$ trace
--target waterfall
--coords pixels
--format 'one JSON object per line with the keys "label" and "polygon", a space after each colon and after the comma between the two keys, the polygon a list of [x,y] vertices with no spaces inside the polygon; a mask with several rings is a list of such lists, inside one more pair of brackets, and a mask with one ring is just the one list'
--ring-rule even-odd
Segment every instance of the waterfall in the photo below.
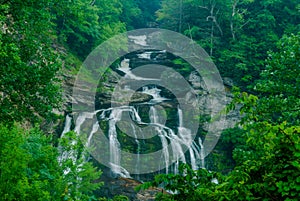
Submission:
{"label": "waterfall", "polygon": [[64,128],[62,132],[61,137],[63,137],[65,133],[69,132],[71,129],[71,120],[72,120],[71,116],[67,115],[66,114],[65,124]]}
{"label": "waterfall", "polygon": [[179,128],[182,128],[183,126],[183,114],[181,109],[179,108],[181,107],[176,108],[178,109],[178,116],[179,124]]}
{"label": "waterfall", "polygon": [[[151,150],[159,149],[160,158],[155,158],[153,163],[157,163],[168,173],[173,170],[173,173],[178,174],[179,163],[190,163],[193,170],[205,167],[204,155],[205,153],[201,138],[195,141],[191,131],[183,120],[187,115],[183,113],[182,109],[178,105],[177,110],[173,107],[175,103],[169,104],[167,103],[173,100],[168,99],[162,95],[160,87],[155,84],[158,79],[141,77],[140,73],[131,68],[129,56],[126,56],[115,71],[119,74],[123,74],[125,79],[130,81],[122,86],[126,92],[134,90],[135,85],[131,86],[129,84],[147,80],[152,80],[141,86],[142,90],[136,89],[137,91],[151,96],[151,100],[138,103],[134,102],[133,105],[113,106],[109,108],[102,108],[92,113],[84,112],[77,114],[74,131],[79,135],[81,134],[81,128],[87,125],[91,126],[89,131],[85,145],[87,147],[93,146],[93,139],[96,135],[97,131],[101,130],[100,126],[105,124],[105,136],[108,140],[106,145],[105,152],[109,151],[107,159],[107,165],[115,175],[126,178],[130,177],[128,162],[134,159],[124,157],[122,153],[123,139],[123,135],[120,136],[120,130],[132,138],[125,143],[130,142],[130,151],[134,150],[137,153],[130,153],[136,156],[133,168],[137,175],[140,173],[139,169],[142,165],[147,167],[147,164],[143,164],[143,152],[148,139],[147,132],[151,133],[156,138],[152,139],[155,143],[151,144]],[[149,50],[135,54],[134,58],[142,59],[143,63],[151,60],[154,61],[157,57],[156,63],[167,55],[158,55],[161,54],[166,54],[166,50]],[[166,113],[163,107],[167,105],[175,112],[175,117],[177,111],[178,124],[168,121]],[[136,45],[147,46],[147,38],[144,36],[129,36],[129,39],[133,41]],[[67,115],[62,136],[71,129],[71,117]],[[68,157],[76,161],[75,153],[63,153],[61,157]],[[122,128],[122,123],[129,123],[132,121],[124,132]],[[93,119],[97,114],[97,120],[87,123],[87,119]],[[141,113],[147,111],[149,106],[148,117]],[[141,120],[149,117],[149,121],[145,122]],[[79,143],[72,140],[72,144]],[[127,119],[123,122],[125,116]],[[122,90],[117,96],[122,93]]]}
{"label": "waterfall", "polygon": [[205,166],[204,151],[204,149],[201,138],[199,136],[198,144],[199,142],[199,147],[196,143],[191,137],[191,131],[184,127],[183,122],[183,113],[181,109],[181,108],[178,107],[178,116],[179,124],[178,131],[182,141],[185,145],[189,146],[189,152],[191,164],[193,170],[197,170],[198,169],[197,160],[200,160],[201,162],[201,168],[204,168]]}
{"label": "waterfall", "polygon": [[137,76],[132,73],[130,68],[129,65],[130,60],[125,58],[126,59],[122,60],[118,69],[119,70],[123,72],[124,74],[125,72],[125,77],[130,79],[137,80],[142,80],[145,78],[139,77]]}
{"label": "waterfall", "polygon": [[151,56],[152,52],[145,52],[137,55],[138,57],[138,58],[142,59],[146,59],[150,60],[151,58]]}
{"label": "waterfall", "polygon": [[[161,139],[163,154],[164,159],[165,163],[166,174],[168,174],[169,160],[169,152],[167,148],[168,147],[168,143],[166,137],[162,134],[158,134],[159,138]],[[160,133],[162,131],[156,130]]]}
{"label": "waterfall", "polygon": [[[162,148],[165,165],[166,173],[168,173],[169,161],[168,140],[167,142],[166,136],[167,136],[165,129],[164,131],[161,127],[155,127],[155,131],[157,132],[162,144]],[[154,106],[151,106],[149,112],[149,114],[150,122],[156,125],[160,125],[159,118],[157,112],[157,111]]]}
{"label": "waterfall", "polygon": [[159,120],[159,117],[157,109],[153,106],[151,106],[150,109],[149,113],[151,122],[152,123],[156,125],[155,129],[157,132],[161,140],[164,159],[164,161],[166,169],[166,173],[168,173],[169,162],[170,158],[170,154],[168,148],[168,140],[170,141],[171,149],[172,147],[172,152],[173,160],[175,161],[174,166],[174,174],[178,173],[178,168],[180,160],[181,161],[185,163],[186,163],[186,161],[183,149],[182,150],[183,141],[175,134],[173,130],[167,127],[163,124],[161,124],[161,120]]}
{"label": "waterfall", "polygon": [[[65,134],[69,132],[71,129],[71,123],[72,119],[71,116],[67,115],[66,116],[64,128],[61,135],[61,138],[63,138]],[[60,153],[60,155],[58,157],[58,162],[61,164],[63,160],[67,158],[68,157],[68,153],[62,151],[62,148],[59,144],[58,149]]]}
{"label": "waterfall", "polygon": [[159,103],[163,101],[168,100],[160,95],[161,90],[156,87],[151,88],[147,86],[146,86],[142,88],[142,93],[144,93],[152,96],[153,97],[150,101],[149,103]]}
{"label": "waterfall", "polygon": [[179,136],[180,139],[182,143],[183,144],[190,148],[188,148],[192,169],[197,170],[198,168],[196,158],[200,158],[199,154],[198,153],[197,145],[194,144],[193,141],[190,130],[183,127],[180,127],[178,128]]}
{"label": "waterfall", "polygon": [[132,40],[133,40],[134,43],[142,46],[148,46],[147,43],[146,38],[147,40],[147,36],[145,35],[140,35],[136,36],[130,35],[127,37]]}
{"label": "waterfall", "polygon": [[96,133],[97,132],[99,128],[99,124],[97,120],[93,125],[92,130],[89,135],[86,145],[86,147],[90,147],[92,138],[95,132]]}
{"label": "waterfall", "polygon": [[131,69],[129,68],[129,64],[130,60],[125,58],[126,59],[122,60],[118,69],[126,74],[130,73]]}
{"label": "waterfall", "polygon": [[82,125],[89,114],[87,113],[80,113],[80,114],[77,118],[76,120],[75,127],[74,131],[78,134],[80,134],[80,130],[81,126]]}
{"label": "waterfall", "polygon": [[[184,127],[183,117],[183,113],[180,107],[177,108],[178,118],[178,133],[175,133],[174,130],[165,125],[166,120],[159,105],[151,104],[151,99],[149,102],[149,117],[150,123],[143,122],[137,110],[134,106],[121,106],[98,110],[92,113],[83,112],[79,114],[76,120],[74,131],[78,134],[80,134],[81,127],[87,119],[91,119],[95,114],[99,113],[98,120],[101,121],[106,121],[108,125],[109,157],[109,164],[112,172],[116,175],[123,177],[130,177],[129,172],[121,165],[121,146],[118,138],[117,123],[122,120],[122,115],[125,111],[129,116],[137,125],[131,124],[131,135],[134,139],[136,148],[137,159],[135,168],[137,173],[140,165],[140,156],[141,144],[138,138],[139,134],[143,135],[143,131],[138,125],[148,126],[152,127],[155,134],[159,137],[162,148],[161,160],[163,160],[163,162],[159,164],[164,164],[165,172],[169,174],[170,167],[168,166],[172,165],[173,173],[177,174],[180,162],[186,163],[187,162],[185,154],[183,150],[184,146],[188,147],[189,162],[194,170],[198,169],[198,167],[204,168],[205,166],[203,145],[200,137],[197,142],[195,142],[190,130]],[[152,94],[153,100],[161,100],[164,98],[159,94],[160,90],[154,87],[150,88],[148,87],[144,87],[142,93]],[[86,146],[90,147],[94,135],[100,128],[98,121],[95,121],[87,138]],[[70,131],[71,117],[67,116],[63,133]],[[74,153],[64,153],[62,156],[71,158],[72,160],[76,160]],[[75,141],[70,142],[73,144],[78,143]],[[199,167],[196,162],[200,161]]]}
{"label": "waterfall", "polygon": [[150,122],[155,124],[159,123],[158,118],[157,112],[154,106],[151,106],[149,112],[149,114]]}
{"label": "waterfall", "polygon": [[179,107],[177,108],[178,112],[178,115],[179,125],[178,129],[179,135],[184,144],[188,146],[189,148],[190,159],[191,165],[193,170],[196,170],[198,168],[197,166],[195,157],[194,152],[193,146],[191,144],[193,139],[191,139],[191,134],[190,130],[187,129],[183,127],[183,113],[181,108]]}
{"label": "waterfall", "polygon": [[110,159],[111,169],[114,173],[119,174],[121,174],[120,157],[120,144],[117,138],[117,134],[116,125],[117,121],[121,119],[122,111],[123,110],[117,109],[113,109],[110,115],[109,126],[109,139],[110,155]]}
{"label": "waterfall", "polygon": [[125,58],[126,59],[122,60],[120,65],[118,69],[119,70],[126,74],[125,75],[124,77],[128,79],[137,80],[157,80],[159,79],[154,79],[141,77],[137,76],[133,73],[132,72],[130,66],[129,67],[130,60]]}
{"label": "waterfall", "polygon": [[200,150],[200,154],[201,164],[201,168],[205,168],[205,157],[203,156],[205,156],[203,144],[201,139],[199,136],[198,142],[199,140]]}
{"label": "waterfall", "polygon": [[[135,140],[137,147],[137,154],[136,152],[137,156],[136,168],[135,166],[135,168],[137,173],[139,173],[140,159],[140,149],[141,151],[140,143],[137,136],[135,128],[132,124],[131,127],[133,132],[134,138],[135,136]],[[138,174],[138,178],[139,180],[139,176]]]}
{"label": "waterfall", "polygon": [[[62,166],[63,161],[70,159],[72,160],[73,164],[76,164],[77,158],[78,156],[76,150],[63,151],[61,145],[59,145],[58,148],[60,154],[58,157],[58,161]],[[61,138],[63,138],[67,132],[68,133],[71,129],[71,127],[72,117],[68,115],[66,116],[65,125],[63,131],[61,135]],[[82,115],[76,119],[76,126],[74,130],[76,131],[80,130],[80,126],[83,124],[85,119],[86,119],[86,115]],[[64,175],[67,175],[71,170],[68,166],[65,170],[64,168]],[[83,164],[78,164],[77,167],[77,171],[81,172],[81,165]],[[78,142],[76,140],[72,140],[71,143],[71,145],[76,145]],[[77,177],[77,180],[81,180],[83,178]]]}
{"label": "waterfall", "polygon": [[176,160],[174,164],[174,173],[177,174],[178,172],[179,165],[179,161],[186,163],[186,161],[183,150],[182,149],[182,142],[180,138],[176,135],[174,133],[171,129],[170,131],[171,141],[171,145],[173,153],[173,156]]}

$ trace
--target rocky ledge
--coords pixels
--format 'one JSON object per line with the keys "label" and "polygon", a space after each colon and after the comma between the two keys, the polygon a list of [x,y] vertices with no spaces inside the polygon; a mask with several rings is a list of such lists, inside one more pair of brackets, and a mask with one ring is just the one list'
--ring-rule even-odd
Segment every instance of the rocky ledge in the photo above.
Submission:
{"label": "rocky ledge", "polygon": [[102,186],[100,191],[101,195],[104,195],[108,197],[113,197],[116,195],[123,195],[128,197],[130,201],[154,201],[155,199],[155,195],[160,192],[167,193],[161,188],[151,188],[137,192],[135,189],[137,186],[141,184],[142,183],[138,181],[133,179],[127,178],[113,178],[105,177],[100,180],[104,181],[104,186]]}

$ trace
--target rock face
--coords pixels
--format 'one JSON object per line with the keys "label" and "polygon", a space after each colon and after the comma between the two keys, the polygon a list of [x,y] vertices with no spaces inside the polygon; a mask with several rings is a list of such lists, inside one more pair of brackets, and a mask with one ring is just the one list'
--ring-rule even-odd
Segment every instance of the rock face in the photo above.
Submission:
{"label": "rock face", "polygon": [[[133,93],[131,97],[130,96],[128,100],[127,92],[131,94],[130,90],[126,91],[127,90],[122,90],[122,94],[114,94],[114,97],[118,97],[118,99],[112,98],[114,86],[117,82],[120,76],[115,73],[113,74],[108,74],[107,81],[100,86],[100,92],[95,93],[95,100],[89,100],[87,95],[90,95],[90,89],[83,84],[76,86],[77,91],[77,95],[73,97],[73,89],[76,77],[64,74],[63,93],[63,97],[64,101],[63,110],[69,112],[70,112],[73,103],[74,104],[94,105],[98,108],[105,108],[110,107],[111,104],[115,104],[119,105],[123,103],[137,103],[146,102],[152,99],[150,95],[143,93],[137,91]],[[123,96],[127,99],[122,99]]]}
{"label": "rock face", "polygon": [[100,179],[104,182],[104,186],[102,186],[99,193],[103,196],[103,195],[107,197],[113,197],[116,195],[122,195],[126,196],[132,201],[154,201],[155,199],[155,195],[160,192],[165,192],[163,189],[159,188],[151,188],[137,192],[135,189],[137,186],[141,184],[141,182],[128,178],[112,178],[105,176],[104,176]]}

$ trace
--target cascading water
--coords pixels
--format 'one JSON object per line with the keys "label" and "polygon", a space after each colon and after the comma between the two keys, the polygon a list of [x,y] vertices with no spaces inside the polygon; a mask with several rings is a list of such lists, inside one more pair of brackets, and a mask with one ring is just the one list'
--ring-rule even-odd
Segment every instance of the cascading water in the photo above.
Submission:
{"label": "cascading water", "polygon": [[201,168],[205,168],[205,162],[204,153],[204,149],[202,141],[200,137],[197,139],[199,140],[200,150],[200,154],[201,164]]}
{"label": "cascading water", "polygon": [[[82,113],[77,117],[76,124],[74,131],[80,134],[80,128],[87,118],[91,118],[94,114],[100,113],[99,117],[100,121],[108,121],[108,133],[110,152],[110,167],[113,173],[122,177],[131,177],[127,170],[122,167],[120,155],[120,149],[121,151],[120,143],[118,139],[117,124],[122,118],[122,113],[129,113],[134,122],[143,125],[153,126],[155,131],[161,142],[163,154],[161,160],[164,160],[165,167],[165,172],[168,173],[170,168],[169,158],[171,157],[175,160],[173,168],[174,173],[178,173],[178,166],[180,161],[186,163],[185,153],[183,151],[183,146],[190,146],[188,150],[189,151],[190,161],[193,169],[198,169],[197,161],[201,161],[200,167],[204,167],[203,146],[200,138],[198,146],[193,140],[189,129],[184,128],[181,109],[178,106],[178,135],[170,128],[165,125],[165,120],[162,116],[159,106],[150,105],[149,114],[150,123],[142,122],[140,115],[134,106],[123,106],[99,110],[93,113]],[[135,142],[136,142],[137,158],[139,158],[141,147],[140,139],[136,133],[136,126],[131,126]],[[87,139],[86,146],[90,146],[94,134],[99,128],[99,123],[95,122],[92,127]],[[153,95],[153,99],[158,100],[164,99],[157,94],[157,90],[153,90],[151,94],[148,88],[145,88],[141,91]],[[67,127],[71,121],[71,119],[68,115],[64,131],[68,131]],[[172,153],[169,153],[168,145],[171,144]],[[69,153],[69,157],[76,157]],[[138,168],[139,161],[138,159],[136,168]]]}
{"label": "cascading water", "polygon": [[125,72],[125,77],[133,80],[154,80],[152,79],[146,78],[137,76],[131,72],[131,70],[129,66],[129,64],[130,60],[125,58],[126,59],[122,60],[120,65],[118,69],[119,70],[123,72],[124,74]]}
{"label": "cascading water", "polygon": [[160,95],[161,90],[156,87],[151,87],[153,88],[147,87],[143,87],[142,92],[143,93],[147,94],[152,96],[152,98],[149,103],[159,103],[163,101],[168,100]]}
{"label": "cascading water", "polygon": [[93,125],[91,133],[89,135],[86,145],[86,147],[90,147],[92,138],[93,138],[94,133],[96,133],[98,131],[99,127],[99,123],[97,120]]}
{"label": "cascading water", "polygon": [[[165,160],[165,163],[166,173],[168,173],[169,161],[169,152],[167,148],[168,144],[166,137],[166,135],[165,130],[164,130],[160,127],[155,127],[155,131],[157,132],[162,144],[163,156],[163,160]],[[150,108],[149,115],[150,121],[151,123],[156,125],[160,125],[159,119],[158,116],[157,111],[154,106],[151,106]],[[143,91],[147,90],[146,89],[145,87]]]}
{"label": "cascading water", "polygon": [[146,59],[150,60],[151,58],[151,56],[152,52],[145,52],[137,55],[138,57],[138,58],[142,59]]}
{"label": "cascading water", "polygon": [[[162,149],[162,154],[160,160],[163,160],[165,172],[167,173],[172,169],[174,173],[178,173],[178,167],[180,162],[186,163],[189,162],[194,170],[205,167],[204,154],[204,150],[201,138],[196,141],[194,140],[190,130],[184,126],[183,115],[182,109],[179,106],[172,109],[177,110],[178,125],[171,127],[166,124],[166,118],[163,112],[161,104],[167,101],[173,101],[161,95],[161,89],[153,85],[143,86],[140,92],[152,96],[151,100],[134,105],[122,106],[113,106],[109,108],[98,110],[92,113],[85,112],[78,114],[75,122],[75,126],[74,130],[77,134],[81,134],[81,127],[87,119],[92,119],[94,115],[98,115],[97,121],[93,123],[85,144],[87,147],[91,146],[93,138],[98,130],[102,130],[100,122],[104,122],[108,126],[106,135],[109,142],[109,162],[111,171],[116,175],[123,177],[130,177],[129,172],[122,166],[121,147],[118,130],[118,124],[122,119],[123,115],[129,114],[129,116],[133,122],[130,127],[131,137],[134,137],[132,146],[135,146],[136,154],[137,156],[135,169],[137,173],[140,165],[140,155],[146,140],[138,138],[140,136],[145,134],[140,130],[144,127],[150,127],[152,128],[151,132],[155,132],[155,136],[157,136],[160,141]],[[125,58],[121,62],[119,68],[117,69],[125,74],[124,78],[131,80],[156,80],[149,78],[145,78],[135,75],[130,68],[130,59]],[[136,56],[141,59],[148,60],[155,60],[156,58],[152,58],[152,51],[145,51],[147,52],[137,54]],[[130,39],[142,46],[146,46],[146,39],[142,36],[132,36]],[[149,108],[148,117],[150,122],[143,121],[142,115],[146,116],[143,112],[138,110],[141,104]],[[67,115],[65,126],[62,135],[69,131],[71,126],[71,117]],[[161,51],[156,51],[156,54],[164,54],[167,52],[163,50]],[[123,88],[130,92],[130,86],[125,85]],[[188,153],[184,153],[184,147],[188,147]],[[69,152],[68,157],[74,157]],[[170,145],[171,149],[168,148]]]}
{"label": "cascading water", "polygon": [[71,123],[72,119],[71,116],[67,115],[66,114],[65,124],[64,128],[62,132],[61,137],[63,137],[65,133],[69,132],[71,129]]}
{"label": "cascading water", "polygon": [[120,160],[120,144],[117,138],[117,136],[116,123],[121,119],[122,111],[122,110],[117,109],[113,109],[110,115],[109,128],[109,136],[110,154],[110,164],[112,165],[111,168],[114,173],[121,173]]}
{"label": "cascading water", "polygon": [[[131,126],[135,140],[137,147],[137,152],[136,150],[137,154],[136,152],[137,156],[136,166],[135,168],[137,173],[139,173],[140,159],[140,155],[141,145],[138,139],[138,136],[137,136],[135,127],[132,125]],[[138,179],[137,177],[138,180],[139,178],[139,174],[137,174]]]}
{"label": "cascading water", "polygon": [[[65,134],[69,132],[71,129],[71,124],[72,120],[71,116],[67,115],[66,116],[64,128],[61,135],[61,138],[63,138]],[[59,163],[60,163],[65,159],[67,158],[69,153],[68,152],[64,152],[63,153],[62,148],[63,147],[59,146],[58,147],[60,154],[58,158]]]}
{"label": "cascading water", "polygon": [[178,115],[179,125],[178,130],[181,141],[182,139],[183,144],[189,145],[190,144],[189,150],[190,160],[192,168],[192,169],[196,170],[198,169],[197,160],[201,160],[201,168],[204,168],[204,148],[202,144],[201,138],[199,136],[199,147],[192,138],[191,131],[183,126],[183,114],[182,110],[178,107]]}

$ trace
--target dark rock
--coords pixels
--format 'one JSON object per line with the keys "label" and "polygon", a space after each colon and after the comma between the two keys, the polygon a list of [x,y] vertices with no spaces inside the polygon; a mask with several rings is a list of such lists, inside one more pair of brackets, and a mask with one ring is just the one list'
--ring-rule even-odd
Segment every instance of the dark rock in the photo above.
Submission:
{"label": "dark rock", "polygon": [[112,94],[110,93],[103,93],[98,95],[96,99],[96,108],[106,108],[111,106],[112,105],[124,105],[141,103],[150,101],[152,98],[152,96],[144,93],[138,92],[133,93],[132,95],[130,98],[130,94],[131,92],[129,90],[127,94],[126,91],[122,91],[122,93],[120,94],[114,94],[114,98],[112,98]]}
{"label": "dark rock", "polygon": [[104,184],[99,191],[102,196],[110,197],[111,198],[117,195],[122,195],[126,196],[132,201],[150,201],[155,200],[155,195],[160,192],[166,192],[161,188],[153,188],[153,187],[146,190],[142,190],[138,192],[134,189],[138,186],[142,184],[142,183],[136,180],[128,178],[113,178],[105,176],[100,180],[104,181]]}
{"label": "dark rock", "polygon": [[223,80],[224,85],[231,87],[235,86],[234,85],[234,83],[232,79],[228,77],[224,77],[222,78]]}

